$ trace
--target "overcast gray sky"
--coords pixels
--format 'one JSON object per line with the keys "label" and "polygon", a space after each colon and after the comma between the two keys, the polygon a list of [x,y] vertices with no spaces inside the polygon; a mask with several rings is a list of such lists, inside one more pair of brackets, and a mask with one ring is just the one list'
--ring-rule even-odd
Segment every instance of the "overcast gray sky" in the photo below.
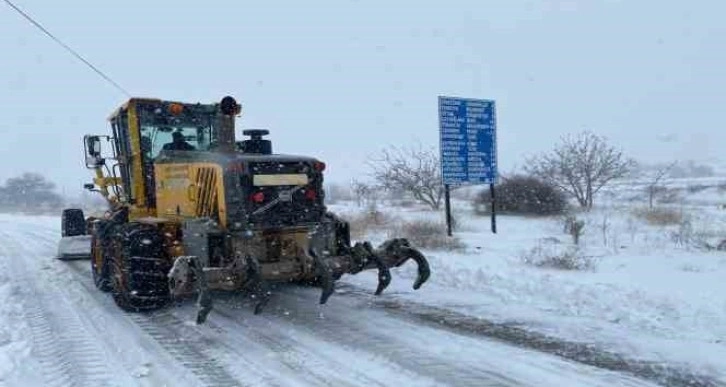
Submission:
{"label": "overcast gray sky", "polygon": [[[329,179],[344,182],[366,171],[361,164],[366,156],[389,144],[419,143],[437,146],[437,95],[450,95],[497,100],[500,171],[508,171],[522,165],[523,156],[549,149],[561,135],[587,128],[604,135],[641,160],[668,161],[676,158],[723,162],[726,133],[723,110],[726,103],[726,2],[713,0],[675,1],[560,0],[398,1],[363,0],[242,2],[208,0],[203,2],[167,1],[14,0],[17,4],[137,96],[211,102],[231,93],[245,105],[240,127],[270,128],[276,152],[316,155],[329,164]],[[0,181],[27,170],[45,173],[71,194],[90,178],[82,163],[81,135],[108,132],[106,116],[126,99],[4,4],[0,4],[0,134]]]}

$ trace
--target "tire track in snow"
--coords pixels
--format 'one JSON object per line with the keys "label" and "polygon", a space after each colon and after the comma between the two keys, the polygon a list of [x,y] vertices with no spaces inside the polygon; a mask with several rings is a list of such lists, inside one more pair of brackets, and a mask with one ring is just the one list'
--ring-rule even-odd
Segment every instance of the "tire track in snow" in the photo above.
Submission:
{"label": "tire track in snow", "polygon": [[187,323],[177,318],[168,310],[161,310],[147,315],[133,314],[129,316],[135,323],[204,383],[209,386],[244,386],[212,357],[207,354],[204,348],[207,344],[200,342],[198,333],[188,331]]}
{"label": "tire track in snow", "polygon": [[[126,313],[112,303],[116,313],[130,320],[133,324],[157,343],[180,364],[187,369],[205,385],[212,386],[245,386],[236,377],[231,374],[214,358],[207,354],[208,343],[201,342],[200,333],[195,331],[188,323],[174,316],[170,310],[166,309],[158,311],[145,313]],[[95,298],[101,297],[105,298],[111,296],[96,289],[92,282],[92,278],[89,270],[81,269],[76,265],[69,265],[72,273],[83,287]],[[257,382],[252,385],[262,385]],[[254,376],[250,373],[245,376]]]}
{"label": "tire track in snow", "polygon": [[102,352],[96,343],[88,339],[84,334],[83,326],[72,316],[60,316],[52,319],[47,317],[43,310],[36,305],[31,305],[27,313],[28,322],[33,336],[33,356],[37,358],[42,366],[48,386],[111,386],[108,376],[106,361],[98,357]]}
{"label": "tire track in snow", "polygon": [[[194,338],[200,336],[192,332],[182,332],[187,324],[166,311],[161,311],[156,313],[144,314],[129,314],[129,318],[140,328],[154,340],[180,363],[204,383],[210,386],[242,386],[239,381],[227,372],[224,367],[220,366],[217,361],[204,353],[204,345],[196,345]],[[28,230],[24,234],[34,237],[44,245],[51,246],[57,242],[59,238],[52,237],[51,233],[57,231],[48,227],[41,227],[46,231]],[[82,273],[71,265],[73,274],[81,275],[87,280],[91,279],[90,272]],[[87,283],[83,281],[84,287],[90,292],[99,292],[95,287],[89,288]],[[118,313],[125,313],[119,309]]]}
{"label": "tire track in snow", "polygon": [[[345,364],[345,359],[350,359],[350,355],[341,359],[325,351],[318,351],[292,339],[286,334],[285,330],[279,330],[275,325],[271,324],[261,329],[251,324],[245,322],[246,318],[235,316],[222,309],[215,309],[214,318],[209,320],[207,324],[226,335],[224,342],[228,342],[232,350],[239,352],[247,350],[264,351],[272,352],[274,361],[279,361],[287,371],[292,371],[295,378],[299,378],[315,385],[338,386],[384,386],[387,382],[391,382],[390,377],[384,382],[366,374],[360,370],[362,359],[353,367],[349,364]],[[242,331],[244,335],[233,334]],[[326,344],[320,342],[317,346],[322,346]],[[411,375],[414,379],[419,375]],[[338,349],[338,354],[344,354]],[[394,369],[390,372],[400,371]],[[234,333],[228,336],[228,332]]]}
{"label": "tire track in snow", "polygon": [[[336,306],[334,310],[325,311],[326,318],[315,315],[307,305],[313,305],[317,300],[317,294],[311,299],[300,295],[292,289],[287,289],[278,296],[280,304],[276,309],[269,307],[266,311],[265,327],[257,327],[242,322],[249,316],[251,308],[236,309],[229,305],[239,302],[239,296],[220,294],[213,313],[208,321],[212,325],[220,316],[229,324],[235,324],[247,332],[246,336],[279,350],[284,350],[300,345],[288,332],[293,329],[297,336],[310,335],[318,342],[354,353],[357,363],[366,360],[379,367],[384,366],[392,372],[404,373],[429,385],[494,386],[519,386],[520,382],[501,374],[477,367],[469,367],[467,363],[439,356],[433,351],[419,348],[400,339],[411,334],[401,334],[405,325],[409,328],[408,332],[414,332],[417,328],[398,318],[387,318],[381,321],[361,319],[356,306],[344,307],[346,314]],[[374,383],[385,385],[396,384],[390,380]],[[333,307],[327,304],[325,308]],[[395,327],[400,323],[401,327]]]}
{"label": "tire track in snow", "polygon": [[[124,313],[138,327],[157,342],[169,353],[205,383],[215,386],[240,385],[238,380],[242,379],[254,386],[322,385],[329,386],[388,385],[392,378],[382,380],[369,377],[356,369],[360,364],[346,364],[344,359],[335,359],[334,355],[326,356],[310,349],[295,341],[286,341],[274,326],[260,328],[245,324],[242,318],[227,317],[217,314],[224,322],[207,321],[206,325],[198,326],[180,315],[192,315],[196,309],[188,302],[180,308],[169,308],[145,314]],[[98,292],[91,282],[91,274],[74,263],[69,265],[81,284],[99,297],[109,297]],[[234,364],[223,367],[215,356],[209,354],[211,347],[218,356],[233,359]],[[422,380],[419,375],[412,374],[403,381]],[[237,380],[230,374],[239,369]],[[381,364],[375,363],[375,368],[382,369]]]}
{"label": "tire track in snow", "polygon": [[1,232],[0,239],[4,247],[4,255],[8,258],[9,268],[16,282],[25,285],[20,290],[24,295],[24,299],[31,302],[24,302],[24,312],[32,337],[32,346],[31,353],[41,366],[47,386],[113,386],[109,377],[108,360],[103,356],[104,352],[97,342],[85,335],[85,327],[76,313],[51,297],[54,292],[40,291],[36,285],[38,273],[32,270],[43,270],[28,264],[28,258],[22,261],[18,255],[38,255],[31,250],[35,245],[19,232]]}
{"label": "tire track in snow", "polygon": [[[506,343],[500,343],[485,336],[467,335],[440,325],[426,323],[404,313],[394,313],[370,301],[371,297],[364,297],[342,294],[348,301],[330,303],[319,310],[307,307],[317,301],[317,291],[291,286],[282,286],[274,300],[263,313],[269,316],[265,321],[271,333],[269,340],[297,342],[297,338],[286,333],[293,328],[297,336],[313,335],[319,342],[356,351],[361,358],[371,357],[378,363],[434,381],[438,385],[504,386],[528,385],[535,383],[547,383],[525,376],[532,371],[536,374],[540,372],[547,378],[553,375],[574,375],[570,382],[579,385],[610,385],[602,380],[613,380],[623,386],[653,385],[652,382],[620,372],[580,364],[537,351],[517,349]],[[248,315],[245,308],[240,310],[237,304],[246,302],[233,295],[219,295],[210,323],[218,322],[219,317],[226,315],[231,321],[244,320]],[[580,374],[601,375],[592,377],[585,376],[579,378]],[[248,330],[243,324],[242,329]]]}
{"label": "tire track in snow", "polygon": [[[158,313],[144,314],[127,314],[130,320],[145,333],[155,341],[176,360],[187,369],[205,385],[214,386],[243,386],[240,382],[230,374],[212,358],[204,354],[204,345],[195,345],[197,334],[182,331],[187,324],[167,312],[162,311]],[[52,249],[59,239],[50,235],[57,230],[46,228],[46,232],[35,230],[23,231],[21,238],[28,242],[32,239],[36,242],[34,250],[38,248],[38,241],[42,247]],[[89,362],[82,367],[77,367],[75,362],[68,362],[54,350],[47,356],[48,360],[42,364],[50,369],[73,369],[90,368],[91,371],[98,368]],[[92,283],[90,269],[82,271],[73,265],[69,265],[71,275],[83,277],[80,282],[86,290],[95,296],[108,297],[108,295],[100,292]],[[53,342],[54,338],[53,332],[44,324],[38,324],[38,333],[34,331],[33,336],[41,338],[48,343],[48,348],[58,348]],[[79,349],[72,352],[81,352],[94,353],[94,349],[87,344],[81,345],[76,345]],[[58,378],[60,385],[77,385],[72,377]],[[64,325],[75,330],[79,324],[75,321],[65,319]],[[64,345],[79,343],[80,337],[70,337]],[[42,308],[36,308],[35,315],[42,317],[44,313]],[[78,385],[106,385],[96,383]],[[118,313],[126,313],[117,308]],[[29,243],[25,246],[33,246]],[[10,237],[19,237],[15,235]]]}

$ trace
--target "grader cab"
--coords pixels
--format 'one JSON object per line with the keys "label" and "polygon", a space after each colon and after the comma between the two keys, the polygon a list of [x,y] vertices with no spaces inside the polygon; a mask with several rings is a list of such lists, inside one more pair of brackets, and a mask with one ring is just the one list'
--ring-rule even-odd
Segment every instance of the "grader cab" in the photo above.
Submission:
{"label": "grader cab", "polygon": [[[64,209],[62,244],[70,238],[87,237],[90,241],[91,270],[97,288],[111,293],[118,306],[129,311],[150,310],[163,307],[174,297],[197,294],[200,308],[197,321],[202,323],[213,306],[209,290],[250,291],[256,298],[255,313],[259,313],[269,298],[269,283],[290,282],[313,284],[322,288],[321,304],[335,291],[334,284],[342,275],[375,268],[378,272],[379,284],[375,294],[380,294],[391,281],[390,268],[400,266],[412,258],[418,265],[418,276],[413,286],[416,290],[428,279],[430,272],[426,258],[405,239],[391,239],[374,249],[368,241],[351,244],[348,224],[326,209],[322,178],[327,164],[312,157],[274,154],[267,130],[249,130],[242,132],[248,139],[237,141],[235,135],[235,117],[241,113],[241,106],[231,97],[226,97],[218,104],[195,104],[147,99],[131,99],[110,116],[111,136],[84,136],[86,166],[95,171],[94,182],[85,188],[99,193],[108,200],[109,208],[103,217],[86,219],[79,209]],[[103,153],[104,141],[110,149]]]}

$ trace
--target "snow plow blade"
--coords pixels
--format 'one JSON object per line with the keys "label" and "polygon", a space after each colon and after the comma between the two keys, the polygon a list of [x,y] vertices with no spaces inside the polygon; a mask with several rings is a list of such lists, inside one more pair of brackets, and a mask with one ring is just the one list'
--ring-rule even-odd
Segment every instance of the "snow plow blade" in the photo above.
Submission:
{"label": "snow plow blade", "polygon": [[73,260],[90,259],[91,255],[91,235],[78,235],[76,236],[70,236],[64,237],[59,241],[56,258],[62,260]]}

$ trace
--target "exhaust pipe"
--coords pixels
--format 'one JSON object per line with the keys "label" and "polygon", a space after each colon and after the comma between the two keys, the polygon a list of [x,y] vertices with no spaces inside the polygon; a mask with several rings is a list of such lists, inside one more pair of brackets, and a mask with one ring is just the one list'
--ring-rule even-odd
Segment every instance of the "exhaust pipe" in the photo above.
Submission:
{"label": "exhaust pipe", "polygon": [[218,119],[217,137],[218,147],[219,150],[225,152],[236,152],[235,120],[235,116],[241,112],[241,105],[238,104],[234,98],[230,96],[226,96],[221,100],[220,107],[220,113]]}

